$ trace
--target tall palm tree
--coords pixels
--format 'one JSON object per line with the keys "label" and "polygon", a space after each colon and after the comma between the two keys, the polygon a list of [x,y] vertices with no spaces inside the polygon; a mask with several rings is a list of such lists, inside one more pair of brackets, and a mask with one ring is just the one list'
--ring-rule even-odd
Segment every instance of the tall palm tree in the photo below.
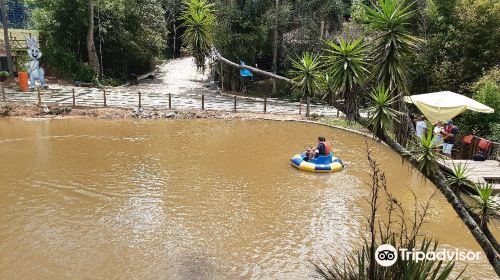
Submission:
{"label": "tall palm tree", "polygon": [[192,50],[198,70],[204,70],[206,59],[210,54],[213,43],[213,31],[215,23],[215,19],[213,7],[214,5],[205,0],[186,0],[184,3],[184,10],[181,15],[182,25],[186,29],[182,37],[185,46],[187,46]]}
{"label": "tall palm tree", "polygon": [[302,57],[298,60],[294,60],[292,63],[293,68],[290,73],[292,80],[297,83],[293,86],[297,89],[300,90],[303,96],[306,97],[306,116],[309,117],[310,111],[310,98],[315,95],[322,85],[323,76],[321,72],[321,65],[319,56],[311,54],[312,53],[305,52]]}
{"label": "tall palm tree", "polygon": [[[376,81],[380,84],[385,84],[396,94],[400,95],[397,106],[398,110],[406,113],[407,109],[402,97],[407,93],[407,86],[409,69],[406,63],[405,58],[418,48],[421,39],[411,35],[408,29],[411,22],[411,18],[415,13],[415,9],[413,9],[413,4],[408,4],[407,0],[379,0],[371,7],[366,6],[367,15],[370,28],[377,33],[376,42],[372,50],[374,63],[373,74]],[[408,113],[400,116],[400,125],[397,130],[397,140],[403,144],[407,143],[409,132],[412,128]]]}
{"label": "tall palm tree", "polygon": [[367,51],[367,47],[363,42],[362,37],[351,41],[340,38],[338,44],[330,40],[325,41],[328,47],[325,51],[327,55],[324,56],[325,65],[327,66],[332,87],[334,91],[342,91],[346,104],[346,115],[349,120],[357,120],[359,117],[359,108],[357,95],[354,91],[354,88],[363,84],[368,77],[369,71],[367,68],[368,62]]}
{"label": "tall palm tree", "polygon": [[411,18],[415,13],[412,4],[407,4],[407,0],[380,0],[372,7],[366,7],[369,25],[372,30],[379,33],[373,51],[374,66],[373,73],[377,81],[386,85],[392,90],[396,90],[400,93],[406,92],[409,68],[405,63],[404,58],[417,48],[421,40],[416,37],[411,35],[408,30]]}

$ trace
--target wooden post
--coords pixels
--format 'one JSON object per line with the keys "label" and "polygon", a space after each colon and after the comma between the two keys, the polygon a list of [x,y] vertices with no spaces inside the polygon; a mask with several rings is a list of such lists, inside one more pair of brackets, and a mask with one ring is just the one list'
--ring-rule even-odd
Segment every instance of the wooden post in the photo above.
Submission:
{"label": "wooden post", "polygon": [[4,87],[4,82],[2,82],[0,83],[1,85],[1,90],[2,94],[3,102],[6,103],[6,99]]}
{"label": "wooden post", "polygon": [[37,88],[38,101],[38,105],[41,106],[42,104],[41,96],[40,89],[41,88]]}
{"label": "wooden post", "polygon": [[299,104],[299,115],[303,114],[302,113],[302,99],[301,97]]}
{"label": "wooden post", "polygon": [[202,96],[202,110],[205,110],[205,97],[203,93]]}
{"label": "wooden post", "polygon": [[169,93],[169,109],[173,108],[172,107],[172,104],[171,93]]}
{"label": "wooden post", "polygon": [[107,103],[106,92],[104,88],[103,91],[103,95],[104,107],[107,107]]}
{"label": "wooden post", "polygon": [[221,60],[220,65],[221,65],[220,67],[221,71],[220,75],[221,83],[221,92],[225,91],[224,90],[224,81],[223,68],[223,64]]}
{"label": "wooden post", "polygon": [[237,110],[237,97],[235,94],[234,99],[234,112],[238,111]]}
{"label": "wooden post", "polygon": [[268,113],[267,112],[267,97],[264,97],[264,114]]}
{"label": "wooden post", "polygon": [[340,114],[340,110],[338,108],[337,110],[337,118],[339,118]]}
{"label": "wooden post", "polygon": [[72,102],[74,108],[76,106],[76,103],[75,90],[73,87],[72,92]]}
{"label": "wooden post", "polygon": [[138,103],[139,101],[138,105],[139,109],[142,108],[142,95],[140,91],[138,93],[138,100],[139,98]]}

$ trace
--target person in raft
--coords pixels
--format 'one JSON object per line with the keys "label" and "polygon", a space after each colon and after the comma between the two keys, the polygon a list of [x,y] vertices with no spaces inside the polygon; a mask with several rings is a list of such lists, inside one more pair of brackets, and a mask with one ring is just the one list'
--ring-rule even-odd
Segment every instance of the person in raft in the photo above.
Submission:
{"label": "person in raft", "polygon": [[330,154],[331,148],[330,143],[326,141],[325,137],[321,136],[318,137],[318,142],[319,142],[316,148],[315,149],[311,148],[306,151],[306,158],[303,160],[309,161],[310,159],[318,157],[320,155],[326,156]]}

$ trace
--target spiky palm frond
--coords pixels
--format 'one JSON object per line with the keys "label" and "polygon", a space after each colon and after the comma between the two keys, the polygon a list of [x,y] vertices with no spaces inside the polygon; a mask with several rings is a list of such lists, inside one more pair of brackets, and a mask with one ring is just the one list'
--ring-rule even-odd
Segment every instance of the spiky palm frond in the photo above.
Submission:
{"label": "spiky palm frond", "polygon": [[183,21],[182,26],[187,28],[182,36],[185,45],[191,50],[194,57],[196,65],[199,71],[205,69],[205,62],[211,51],[213,43],[213,32],[215,21],[213,6],[213,4],[209,3],[205,0],[186,0],[184,3],[184,9],[180,18]]}
{"label": "spiky palm frond", "polygon": [[373,72],[376,80],[380,83],[385,83],[391,89],[397,88],[400,93],[406,91],[409,70],[404,60],[405,57],[417,48],[422,41],[409,33],[408,28],[411,22],[411,17],[416,13],[413,8],[413,4],[407,4],[407,0],[380,0],[372,7],[365,7],[371,29],[380,33],[377,39],[373,50],[375,65]]}
{"label": "spiky palm frond", "polygon": [[325,49],[326,54],[323,59],[328,69],[331,87],[335,91],[341,91],[346,102],[348,119],[353,120],[359,115],[359,111],[357,99],[353,91],[355,87],[364,84],[369,74],[368,65],[367,47],[363,42],[362,37],[351,41],[347,41],[340,37],[338,44],[330,40],[325,41],[328,48]]}
{"label": "spiky palm frond", "polygon": [[[438,161],[444,158],[437,150],[439,144],[437,140],[437,136],[433,135],[432,130],[429,129],[426,134],[421,137],[417,143],[415,143],[410,151],[413,157],[416,161],[418,163],[417,168],[423,173],[427,176],[431,176],[439,170]],[[427,126],[430,127],[430,125]]]}
{"label": "spiky palm frond", "polygon": [[373,106],[369,108],[369,126],[372,130],[375,135],[380,136],[394,129],[394,124],[398,121],[398,117],[401,113],[393,108],[393,104],[397,103],[397,96],[393,97],[392,92],[383,85],[380,85],[372,90],[369,96],[373,104]]}
{"label": "spiky palm frond", "polygon": [[480,226],[485,227],[491,220],[495,220],[500,219],[500,196],[497,194],[493,196],[493,185],[488,183],[483,184],[476,185],[477,195],[473,195],[475,202],[471,207],[477,211],[475,212],[479,215],[480,221]]}
{"label": "spiky palm frond", "polygon": [[467,163],[464,164],[460,163],[457,164],[453,163],[453,167],[452,174],[448,175],[446,179],[446,183],[452,186],[461,187],[469,187],[474,188],[475,184],[467,178],[470,175],[471,169]]}
{"label": "spiky palm frond", "polygon": [[308,97],[314,96],[317,92],[322,86],[322,81],[324,78],[321,69],[322,65],[319,56],[311,54],[312,53],[305,52],[302,57],[292,62],[293,69],[289,71],[289,73],[293,80],[298,84],[294,86],[302,92],[304,96]]}

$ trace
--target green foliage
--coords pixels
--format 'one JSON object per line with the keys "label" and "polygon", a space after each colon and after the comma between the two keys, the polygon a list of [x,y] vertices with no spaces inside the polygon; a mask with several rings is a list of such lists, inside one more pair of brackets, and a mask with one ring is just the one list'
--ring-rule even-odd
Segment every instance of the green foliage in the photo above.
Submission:
{"label": "green foliage", "polygon": [[[430,84],[430,90],[450,90],[465,94],[471,94],[469,85],[478,79],[484,71],[490,69],[500,61],[500,53],[498,49],[500,42],[500,3],[495,0],[427,0],[428,7],[422,20],[427,23],[422,31],[428,38],[426,50],[418,54],[420,60],[425,60],[429,67],[425,74]],[[422,87],[418,82],[412,86],[415,88]]]}
{"label": "green foliage", "polygon": [[393,131],[394,125],[397,121],[398,117],[401,113],[394,109],[393,106],[397,101],[397,96],[394,98],[392,92],[384,86],[381,85],[373,89],[369,96],[373,105],[369,109],[369,126],[375,135],[379,136],[384,135],[389,132]]}
{"label": "green foliage", "polygon": [[306,97],[314,96],[321,87],[321,81],[323,78],[321,70],[320,57],[307,52],[298,60],[293,60],[293,69],[289,73],[292,78],[297,84],[295,87]]}
{"label": "green foliage", "polygon": [[396,89],[400,93],[406,92],[407,88],[408,74],[409,70],[405,58],[412,52],[416,50],[421,40],[416,37],[411,35],[408,31],[412,16],[416,13],[412,5],[407,4],[406,0],[378,0],[377,5],[370,7],[366,6],[369,24],[372,30],[379,33],[377,37],[373,50],[374,60],[374,66],[373,73],[376,81],[380,84],[385,84],[392,90]]}
{"label": "green foliage", "polygon": [[359,110],[356,93],[354,91],[355,87],[362,86],[369,74],[368,66],[367,47],[363,42],[362,37],[351,41],[347,41],[340,37],[338,45],[330,40],[325,41],[329,48],[325,49],[326,54],[323,58],[328,69],[327,70],[329,79],[330,87],[333,92],[341,91],[346,101],[346,110],[348,119],[353,120],[357,119],[359,114]]}
{"label": "green foliage", "polygon": [[[166,35],[164,11],[159,0],[109,0],[107,1],[95,1],[95,42],[99,58],[103,67],[104,76],[123,80],[128,79],[131,73],[143,73],[153,69],[155,58],[160,56],[165,47],[165,39]],[[40,0],[40,8],[34,11],[33,19],[40,34],[44,55],[42,59],[42,66],[55,74],[65,77],[77,75],[87,79],[89,74],[85,65],[88,59],[86,40],[88,25],[88,8],[87,1],[67,0]]]}
{"label": "green foliage", "polygon": [[213,4],[208,3],[206,0],[186,0],[184,3],[184,10],[181,15],[181,20],[183,21],[182,26],[186,29],[182,37],[184,41],[184,45],[189,47],[195,59],[198,70],[204,70],[205,68],[206,59],[210,54],[213,43],[213,31],[215,22],[215,18],[213,14]]}
{"label": "green foliage", "polygon": [[487,138],[494,141],[500,141],[500,134],[499,130],[500,118],[500,67],[498,66],[489,71],[475,83],[471,87],[471,89],[474,93],[473,98],[478,101],[494,109],[496,111],[492,114],[484,114],[473,112],[466,112],[458,119],[457,123],[460,127],[462,131],[466,131],[481,137]]}
{"label": "green foliage", "polygon": [[465,187],[469,187],[473,188],[475,187],[474,183],[469,180],[468,177],[470,173],[471,169],[466,162],[465,164],[460,163],[456,164],[454,162],[453,167],[452,174],[447,176],[446,183],[451,186],[457,187],[458,188]]}
{"label": "green foliage", "polygon": [[493,196],[493,184],[481,184],[476,186],[477,195],[472,196],[475,200],[473,207],[478,215],[480,220],[480,226],[484,228],[492,220],[500,218],[500,196],[497,194]]}
{"label": "green foliage", "polygon": [[[439,170],[438,161],[444,157],[437,151],[439,147],[439,142],[436,138],[431,129],[428,129],[426,134],[415,144],[411,150],[412,156],[418,164],[418,169],[428,177],[434,174]],[[431,127],[430,123],[426,127]]]}
{"label": "green foliage", "polygon": [[0,77],[5,77],[3,78],[8,77],[10,76],[10,73],[7,71],[0,71]]}

